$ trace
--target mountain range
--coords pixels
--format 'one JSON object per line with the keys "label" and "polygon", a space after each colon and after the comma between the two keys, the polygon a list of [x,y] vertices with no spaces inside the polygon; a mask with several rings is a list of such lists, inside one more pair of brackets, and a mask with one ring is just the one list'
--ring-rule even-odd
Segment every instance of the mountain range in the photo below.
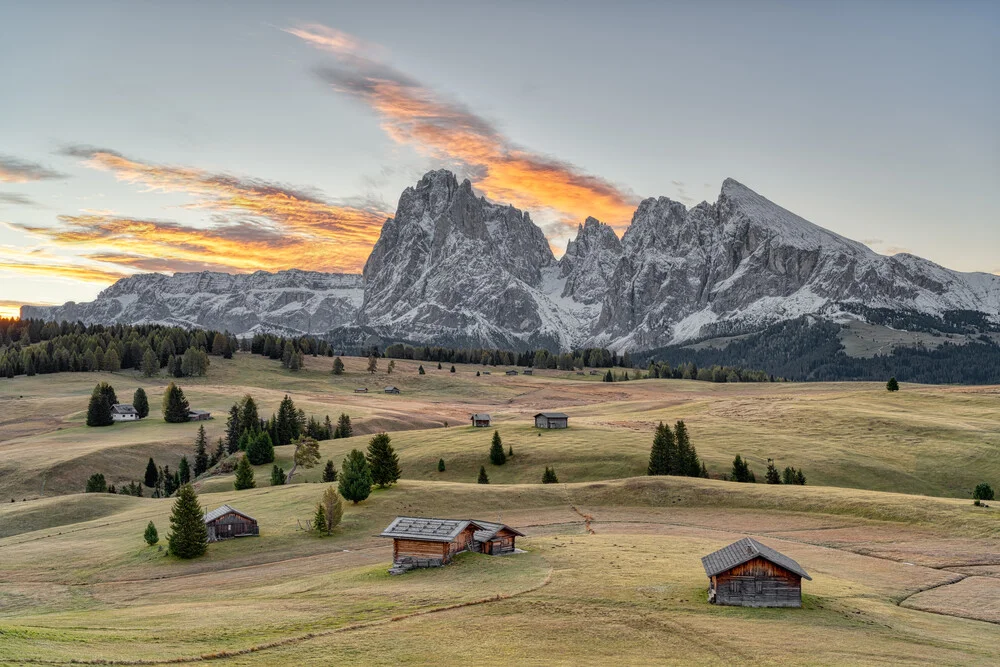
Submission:
{"label": "mountain range", "polygon": [[431,171],[401,194],[395,216],[386,221],[360,276],[294,270],[237,275],[209,272],[127,276],[101,292],[93,302],[47,307],[23,306],[21,317],[105,323],[161,323],[228,330],[237,334],[272,332],[288,335],[312,334],[343,340],[401,341],[446,346],[568,349],[588,346],[638,351],[756,332],[774,324],[807,316],[831,322],[864,321],[868,311],[897,311],[939,319],[957,311],[977,313],[987,322],[1000,325],[1000,275],[955,272],[910,254],[882,256],[863,245],[808,222],[732,179],[726,179],[715,203],[703,202],[691,208],[665,197],[643,199],[620,240],[610,226],[588,217],[557,261],[543,233],[526,212],[478,197],[468,180],[460,183],[450,171]]}

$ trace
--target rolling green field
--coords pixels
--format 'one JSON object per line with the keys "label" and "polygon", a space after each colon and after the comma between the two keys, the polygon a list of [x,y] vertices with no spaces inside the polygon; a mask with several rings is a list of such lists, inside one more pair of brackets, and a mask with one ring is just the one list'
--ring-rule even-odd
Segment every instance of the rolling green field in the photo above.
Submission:
{"label": "rolling green field", "polygon": [[[323,491],[319,467],[297,474],[295,485],[267,487],[270,465],[256,468],[258,489],[234,492],[232,475],[205,475],[195,485],[207,510],[228,502],[259,519],[261,537],[212,544],[206,557],[184,562],[142,542],[143,527],[152,519],[165,537],[172,500],[80,493],[89,474],[102,471],[112,483],[141,478],[148,456],[173,469],[182,454],[191,455],[198,424],[165,425],[157,409],[166,380],[123,374],[62,374],[0,381],[0,636],[0,664],[177,664],[213,658],[223,664],[423,664],[481,656],[516,664],[930,664],[989,664],[1000,658],[1000,519],[997,508],[974,508],[968,494],[980,480],[1000,485],[1000,388],[911,386],[893,395],[873,383],[731,385],[669,380],[602,383],[599,378],[554,371],[507,378],[502,369],[458,366],[456,372],[399,360],[392,375],[364,373],[365,359],[347,359],[347,376],[331,376],[329,358],[311,358],[298,374],[264,358],[239,355],[232,361],[213,360],[208,377],[180,381],[193,407],[211,409],[217,418],[205,424],[212,440],[224,433],[226,409],[246,392],[270,415],[286,392],[310,415],[351,414],[356,436],[321,443],[322,454],[337,464],[352,447],[364,448],[371,433],[388,430],[403,466],[403,481],[347,508],[342,525],[328,538],[304,530]],[[810,574],[802,609],[743,609],[709,606],[699,557],[748,534],[797,559]],[[462,554],[452,566],[390,577],[391,543],[376,536],[398,514],[503,520],[528,534],[518,543],[527,553],[503,557]],[[722,480],[643,477],[655,423],[684,419],[710,472],[721,477],[737,452],[748,458],[761,480],[767,458],[805,470],[808,486],[744,485]],[[141,423],[89,429],[83,424],[88,394],[101,379],[111,382],[124,401],[138,385],[149,392],[152,415]],[[493,430],[467,426],[470,412],[490,412],[512,458],[502,467],[489,465],[487,453]],[[569,413],[570,430],[538,432],[530,416],[541,409]],[[560,484],[539,484],[545,466],[555,466]],[[485,464],[492,484],[474,484],[479,467]],[[291,451],[278,447],[278,463],[289,469]],[[386,383],[401,387],[398,397],[380,393]]]}

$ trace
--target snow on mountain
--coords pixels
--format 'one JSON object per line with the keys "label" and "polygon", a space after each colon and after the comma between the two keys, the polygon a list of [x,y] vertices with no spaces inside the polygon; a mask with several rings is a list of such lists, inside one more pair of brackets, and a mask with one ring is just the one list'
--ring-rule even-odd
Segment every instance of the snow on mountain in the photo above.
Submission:
{"label": "snow on mountain", "polygon": [[557,263],[543,234],[527,213],[476,196],[469,181],[459,183],[452,173],[434,170],[401,194],[395,217],[386,221],[361,276],[297,271],[232,275],[220,273],[146,274],[125,278],[103,291],[94,302],[53,307],[22,307],[22,317],[93,322],[151,322],[226,329],[235,333],[265,331],[324,334],[334,329],[374,333],[386,340],[403,340],[434,345],[569,348],[585,345],[640,350],[711,336],[745,332],[804,315],[843,320],[845,303],[938,315],[950,310],[977,310],[1000,322],[1000,276],[955,272],[911,255],[881,256],[861,244],[807,222],[732,179],[725,180],[717,201],[688,208],[665,197],[642,200],[620,242],[609,226],[588,217]]}

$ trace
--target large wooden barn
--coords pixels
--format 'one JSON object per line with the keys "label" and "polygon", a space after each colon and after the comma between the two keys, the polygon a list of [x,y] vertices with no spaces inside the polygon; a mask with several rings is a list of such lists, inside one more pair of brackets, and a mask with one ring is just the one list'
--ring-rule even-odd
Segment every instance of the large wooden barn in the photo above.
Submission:
{"label": "large wooden barn", "polygon": [[205,514],[205,523],[208,530],[208,541],[212,542],[233,538],[259,535],[259,528],[257,522],[254,518],[226,504]]}
{"label": "large wooden barn", "polygon": [[414,568],[443,566],[451,561],[454,555],[463,551],[480,552],[495,555],[514,552],[515,548],[515,538],[524,534],[501,523],[467,520],[424,518],[415,517],[397,517],[379,536],[393,539],[393,568],[389,571],[395,575]]}
{"label": "large wooden barn", "polygon": [[812,579],[796,561],[750,538],[744,538],[701,559],[710,581],[708,600],[714,604],[753,607],[801,607],[801,579]]}

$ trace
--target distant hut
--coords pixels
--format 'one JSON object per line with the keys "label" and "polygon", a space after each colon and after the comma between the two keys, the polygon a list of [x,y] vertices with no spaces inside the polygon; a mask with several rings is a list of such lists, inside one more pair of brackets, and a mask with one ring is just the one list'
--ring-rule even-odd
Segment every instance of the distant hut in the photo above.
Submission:
{"label": "distant hut", "polygon": [[393,386],[388,386],[384,388],[384,393],[387,394],[399,394],[401,393],[399,389],[397,387]]}
{"label": "distant hut", "polygon": [[256,519],[226,504],[210,512],[205,515],[205,523],[208,530],[208,541],[212,542],[233,538],[259,535],[259,529]]}
{"label": "distant hut", "polygon": [[546,429],[563,429],[568,428],[568,415],[558,412],[542,412],[534,415],[535,427]]}
{"label": "distant hut", "polygon": [[533,369],[526,369],[523,371],[523,375],[525,375],[529,376],[533,375]]}
{"label": "distant hut", "polygon": [[482,375],[491,375],[491,372],[489,371],[482,371]]}
{"label": "distant hut", "polygon": [[702,563],[710,581],[708,601],[714,604],[755,607],[801,607],[801,579],[812,579],[796,561],[750,538],[744,538],[702,558]]}
{"label": "distant hut", "polygon": [[509,370],[505,372],[505,375],[510,376],[517,376],[519,371],[515,370]]}
{"label": "distant hut", "polygon": [[503,524],[470,520],[444,519],[412,517],[397,517],[379,536],[393,539],[393,566],[389,573],[400,574],[410,569],[441,566],[451,562],[455,554],[465,551],[473,551],[495,555],[514,552],[514,538],[523,534]]}
{"label": "distant hut", "polygon": [[111,415],[114,422],[135,421],[140,419],[138,412],[133,405],[127,404],[116,404],[111,407]]}
{"label": "distant hut", "polygon": [[600,373],[595,369],[593,369],[589,371],[589,374],[593,376],[593,375],[597,375]]}
{"label": "distant hut", "polygon": [[369,388],[365,387],[354,388],[354,393],[368,393],[368,389]]}
{"label": "distant hut", "polygon": [[477,427],[487,427],[491,426],[491,418],[490,414],[486,413],[475,413],[471,415],[472,426]]}
{"label": "distant hut", "polygon": [[188,413],[188,417],[189,421],[203,421],[211,419],[211,414],[209,411],[194,409],[190,409]]}
{"label": "distant hut", "polygon": [[480,527],[473,535],[477,552],[493,555],[500,555],[506,553],[511,553],[515,551],[515,538],[524,534],[503,524],[476,520],[474,523]]}

